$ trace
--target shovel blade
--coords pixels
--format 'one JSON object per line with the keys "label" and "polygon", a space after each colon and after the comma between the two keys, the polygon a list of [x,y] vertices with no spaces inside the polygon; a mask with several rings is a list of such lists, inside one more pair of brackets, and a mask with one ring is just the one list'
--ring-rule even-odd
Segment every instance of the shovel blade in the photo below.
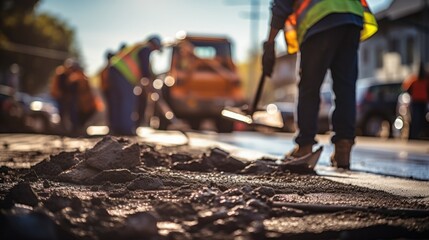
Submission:
{"label": "shovel blade", "polygon": [[233,120],[243,122],[247,124],[252,124],[253,122],[253,120],[251,116],[240,109],[241,108],[235,107],[226,107],[221,111],[222,116]]}
{"label": "shovel blade", "polygon": [[277,129],[282,129],[284,126],[284,122],[280,112],[276,111],[275,112],[263,111],[257,111],[252,115],[253,120],[253,124],[261,126],[264,126]]}
{"label": "shovel blade", "polygon": [[279,129],[283,129],[284,123],[280,112],[257,111],[251,115],[245,112],[241,109],[236,107],[226,107],[221,111],[222,116],[233,120],[243,122],[250,125],[262,126]]}

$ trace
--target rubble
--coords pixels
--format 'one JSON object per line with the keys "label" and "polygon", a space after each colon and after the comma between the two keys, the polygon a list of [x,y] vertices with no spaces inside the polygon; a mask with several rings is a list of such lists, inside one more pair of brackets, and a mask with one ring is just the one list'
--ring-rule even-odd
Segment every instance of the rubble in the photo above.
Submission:
{"label": "rubble", "polygon": [[[218,148],[194,150],[183,148],[165,148],[106,136],[92,148],[85,151],[62,152],[51,156],[27,170],[0,168],[0,177],[8,180],[0,184],[0,239],[17,239],[21,237],[19,229],[34,231],[34,239],[39,236],[43,239],[244,239],[354,239],[368,239],[368,235],[378,238],[423,238],[429,236],[429,205],[422,203],[416,204],[415,200],[392,195],[387,193],[333,182],[317,176],[304,165],[292,166],[274,159],[263,158],[251,163],[233,157],[225,150]],[[32,239],[23,233],[24,239]],[[43,234],[39,229],[47,229]]]}
{"label": "rubble", "polygon": [[106,137],[98,143],[91,149],[82,154],[82,161],[88,166],[100,170],[106,170],[117,169],[121,168],[130,169],[136,166],[140,163],[140,148],[138,144],[133,144],[129,146],[122,144],[110,137]]}
{"label": "rubble", "polygon": [[7,194],[4,198],[3,203],[4,204],[8,206],[12,206],[16,203],[27,205],[33,207],[37,206],[39,202],[38,196],[37,195],[33,190],[31,186],[28,182],[20,182],[11,188]]}
{"label": "rubble", "polygon": [[153,190],[160,189],[163,185],[163,184],[162,180],[156,177],[153,177],[149,175],[142,174],[136,179],[131,182],[127,185],[127,189],[132,190]]}

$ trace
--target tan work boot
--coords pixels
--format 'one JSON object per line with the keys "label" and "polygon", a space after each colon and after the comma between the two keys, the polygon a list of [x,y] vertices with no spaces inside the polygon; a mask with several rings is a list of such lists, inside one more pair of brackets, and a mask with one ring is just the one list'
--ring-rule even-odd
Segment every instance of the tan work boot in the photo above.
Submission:
{"label": "tan work boot", "polygon": [[340,140],[334,144],[335,148],[333,153],[331,156],[331,165],[338,168],[349,169],[350,167],[350,159],[351,151],[353,144],[354,144],[352,140],[342,139],[344,140]]}
{"label": "tan work boot", "polygon": [[312,145],[306,145],[302,146],[296,145],[294,149],[291,152],[287,153],[285,157],[288,158],[299,158],[306,155],[310,153],[312,153]]}

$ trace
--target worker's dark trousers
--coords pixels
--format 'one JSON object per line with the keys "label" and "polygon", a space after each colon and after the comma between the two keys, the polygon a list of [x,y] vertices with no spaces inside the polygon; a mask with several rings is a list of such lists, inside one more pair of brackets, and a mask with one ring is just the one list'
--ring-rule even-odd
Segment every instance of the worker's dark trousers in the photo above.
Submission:
{"label": "worker's dark trousers", "polygon": [[358,51],[360,35],[360,28],[354,25],[344,25],[321,32],[309,37],[302,43],[301,48],[300,74],[298,103],[297,110],[297,120],[299,131],[295,141],[299,146],[308,145],[317,143],[315,138],[318,128],[318,116],[320,101],[320,88],[328,69],[330,69],[333,82],[333,90],[335,97],[335,109],[332,114],[331,119],[333,134],[331,141],[334,143],[341,139],[348,139],[354,141],[355,136],[356,116],[356,83],[358,71]]}
{"label": "worker's dark trousers", "polygon": [[134,86],[126,79],[122,75],[119,71],[112,67],[109,70],[109,83],[111,90],[111,97],[109,109],[111,112],[108,116],[110,117],[109,121],[109,125],[110,133],[114,135],[136,135],[135,129],[136,130],[135,122],[132,118],[133,113],[136,109],[136,97],[133,92]]}

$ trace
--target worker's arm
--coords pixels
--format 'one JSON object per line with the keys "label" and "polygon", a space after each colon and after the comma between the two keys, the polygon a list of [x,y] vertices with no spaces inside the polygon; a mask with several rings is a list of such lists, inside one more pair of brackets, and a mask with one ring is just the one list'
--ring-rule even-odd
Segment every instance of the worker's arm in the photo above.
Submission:
{"label": "worker's arm", "polygon": [[264,52],[262,57],[263,71],[264,75],[271,76],[275,62],[275,39],[279,31],[284,28],[284,24],[289,15],[293,12],[293,5],[296,0],[273,0],[271,7],[271,17],[270,28],[267,40],[264,42],[263,47]]}
{"label": "worker's arm", "polygon": [[140,61],[140,68],[142,76],[142,77],[149,78],[149,80],[151,76],[150,61],[150,56],[151,50],[147,47],[146,47],[139,51],[138,56],[138,57]]}
{"label": "worker's arm", "polygon": [[271,26],[268,37],[266,41],[266,42],[271,43],[273,43],[274,45],[275,39],[277,35],[280,30],[281,29],[272,28]]}
{"label": "worker's arm", "polygon": [[295,0],[273,0],[271,7],[271,14],[270,29],[268,37],[267,42],[274,42],[275,38],[280,30],[284,28],[284,25],[286,20],[289,16],[289,15],[293,13],[293,7]]}

